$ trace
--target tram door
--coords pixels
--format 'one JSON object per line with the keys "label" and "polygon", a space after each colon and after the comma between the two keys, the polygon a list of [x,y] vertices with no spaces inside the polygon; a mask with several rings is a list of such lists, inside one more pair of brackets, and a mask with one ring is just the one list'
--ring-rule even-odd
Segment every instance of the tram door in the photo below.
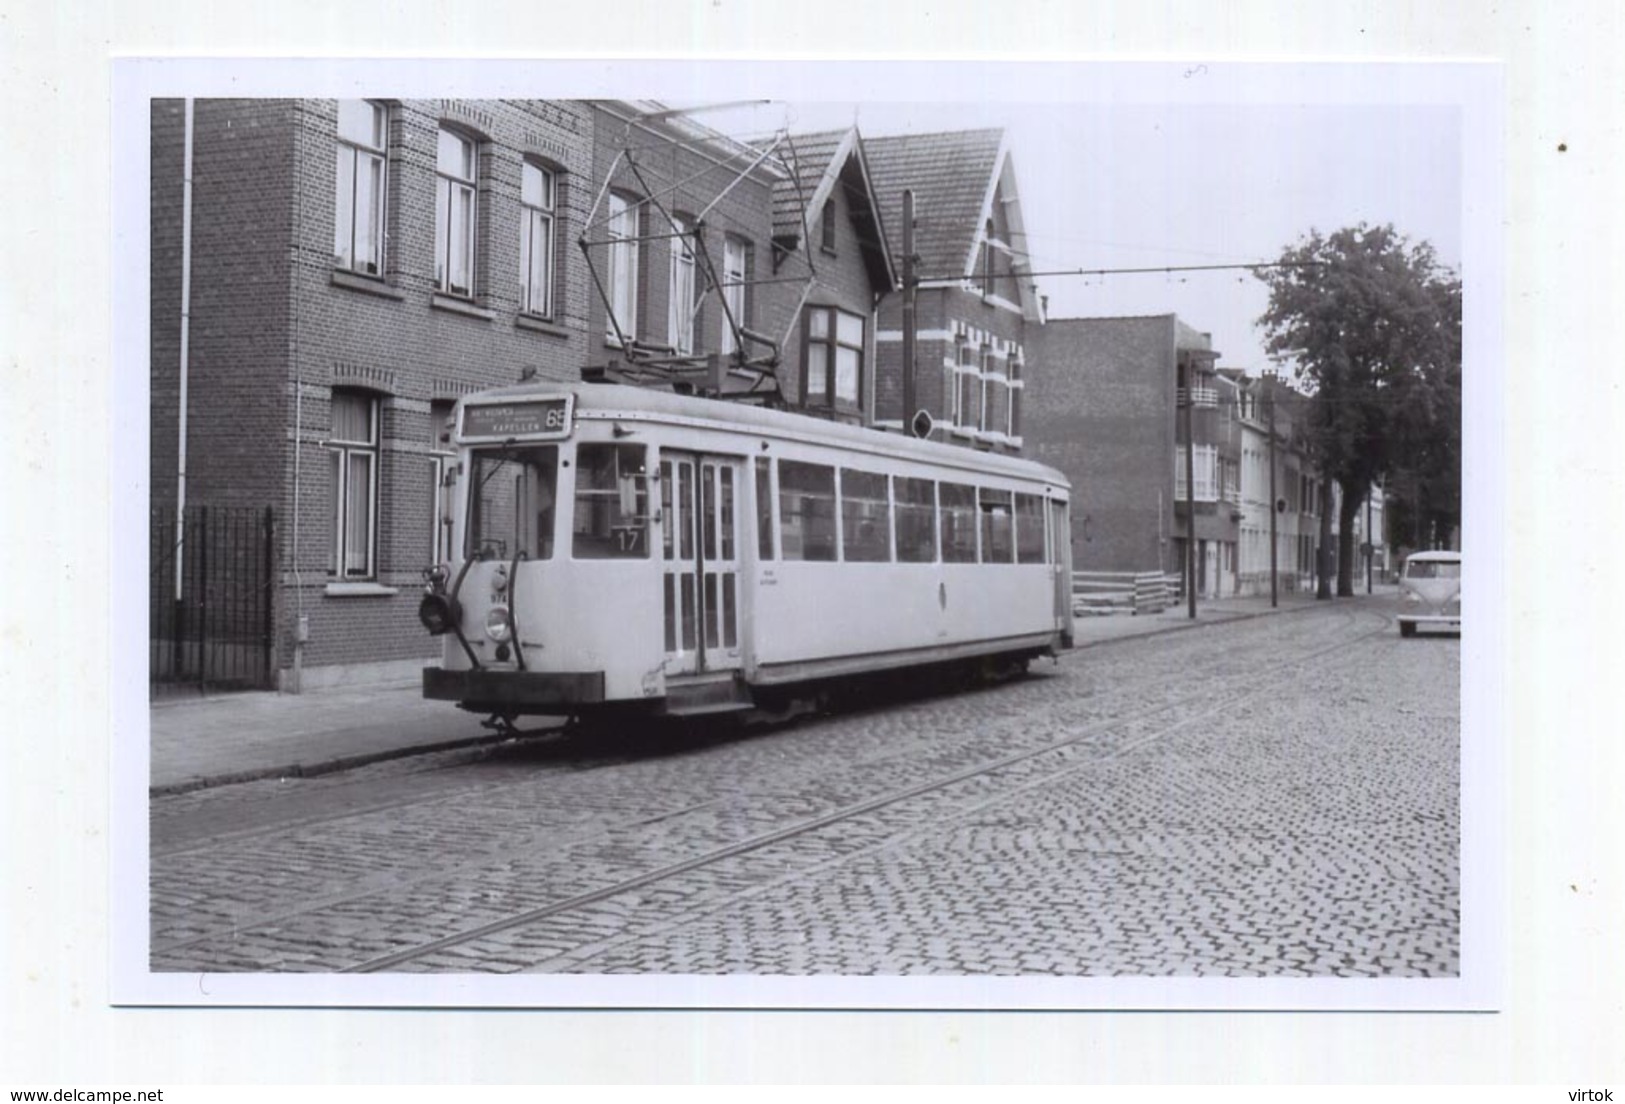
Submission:
{"label": "tram door", "polygon": [[739,492],[742,464],[738,459],[667,451],[661,455],[661,487],[665,674],[676,675],[723,670],[740,667],[739,598],[740,591]]}
{"label": "tram door", "polygon": [[1055,590],[1055,629],[1065,630],[1071,616],[1072,587],[1071,570],[1071,538],[1067,506],[1063,503],[1050,499],[1050,516],[1051,561]]}

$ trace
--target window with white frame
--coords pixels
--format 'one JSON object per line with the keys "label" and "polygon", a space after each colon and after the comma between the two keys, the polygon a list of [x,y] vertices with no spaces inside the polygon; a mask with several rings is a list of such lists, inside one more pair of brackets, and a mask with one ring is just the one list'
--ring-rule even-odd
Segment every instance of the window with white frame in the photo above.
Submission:
{"label": "window with white frame", "polygon": [[1021,433],[1020,422],[1021,404],[1020,399],[1023,391],[1022,374],[1024,366],[1021,360],[1013,357],[1009,363],[1009,376],[1007,422],[1009,435],[1013,438],[1019,438]]}
{"label": "window with white frame", "polygon": [[682,216],[674,216],[671,244],[670,285],[668,304],[668,339],[677,353],[687,355],[694,353],[694,322],[696,310],[696,257],[691,236],[693,231],[692,223]]}
{"label": "window with white frame", "polygon": [[521,308],[525,313],[551,318],[555,259],[556,178],[552,170],[526,160],[521,168],[520,266],[522,287]]}
{"label": "window with white frame", "polygon": [[983,428],[986,432],[1009,435],[1009,402],[1010,389],[1008,379],[1001,367],[1001,362],[989,351],[983,360]]}
{"label": "window with white frame", "polygon": [[363,100],[342,100],[338,104],[335,203],[334,264],[338,268],[374,276],[382,275],[383,263],[387,165],[387,110],[383,105]]}
{"label": "window with white frame", "polygon": [[806,345],[803,396],[804,405],[811,407],[833,406],[854,409],[858,406],[863,381],[866,322],[865,317],[831,306],[808,307],[805,314]]}
{"label": "window with white frame", "polygon": [[954,362],[945,364],[944,371],[943,402],[942,419],[945,425],[958,426],[962,423],[960,384],[959,380],[960,368],[968,363],[969,347],[963,338],[956,340]]}
{"label": "window with white frame", "polygon": [[377,398],[366,393],[337,390],[332,393],[329,444],[334,537],[328,574],[340,580],[361,580],[375,577],[375,561],[379,444],[379,404]]}
{"label": "window with white frame", "polygon": [[990,387],[995,385],[992,382],[992,348],[984,344],[981,348],[979,358],[979,385],[977,399],[977,417],[975,426],[979,431],[986,432],[993,430]]}
{"label": "window with white frame", "polygon": [[981,408],[981,382],[977,366],[980,362],[982,351],[966,345],[959,376],[959,415],[956,425],[973,430],[980,428],[982,415]]}
{"label": "window with white frame", "polygon": [[610,313],[606,323],[606,334],[612,341],[622,337],[630,341],[636,337],[637,287],[638,274],[637,205],[625,197],[612,193],[608,197],[608,219],[606,227],[609,244],[607,251],[608,269],[606,284],[609,291]]}
{"label": "window with white frame", "polygon": [[[746,296],[749,261],[749,243],[743,239],[730,235],[725,238],[722,283],[722,293],[727,313],[733,324],[743,328],[749,325],[747,313],[748,301]],[[738,347],[732,327],[725,322],[721,335],[720,350],[723,355],[734,353]]]}
{"label": "window with white frame", "polygon": [[477,145],[472,139],[442,127],[438,137],[436,192],[435,258],[436,284],[442,292],[471,298],[475,291],[475,255],[477,204]]}
{"label": "window with white frame", "polygon": [[[1191,457],[1195,480],[1195,501],[1215,502],[1218,497],[1218,456],[1216,446],[1195,445]],[[1174,455],[1175,465],[1175,498],[1180,501],[1186,501],[1186,450],[1182,445],[1176,447]]]}

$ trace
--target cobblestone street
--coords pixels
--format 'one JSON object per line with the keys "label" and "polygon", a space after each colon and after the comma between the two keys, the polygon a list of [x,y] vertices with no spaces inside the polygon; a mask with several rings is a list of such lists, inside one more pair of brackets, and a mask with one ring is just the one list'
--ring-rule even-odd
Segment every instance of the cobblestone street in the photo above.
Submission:
{"label": "cobblestone street", "polygon": [[597,744],[558,740],[427,755],[309,780],[256,782],[158,798],[152,802],[151,963],[155,971],[458,971],[629,974],[1439,977],[1459,974],[1459,638],[1400,639],[1382,602],[1348,603],[1081,650],[1009,684],[818,717],[787,727]]}

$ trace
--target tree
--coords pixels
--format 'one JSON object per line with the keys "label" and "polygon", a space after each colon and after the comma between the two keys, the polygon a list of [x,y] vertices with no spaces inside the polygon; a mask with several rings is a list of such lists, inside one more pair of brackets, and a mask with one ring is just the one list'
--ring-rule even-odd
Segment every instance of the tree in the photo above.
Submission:
{"label": "tree", "polygon": [[[1291,360],[1297,381],[1310,396],[1305,426],[1310,451],[1324,478],[1340,487],[1337,595],[1353,595],[1353,521],[1375,480],[1386,477],[1416,515],[1451,525],[1460,519],[1461,282],[1439,264],[1429,243],[1412,243],[1390,225],[1371,227],[1363,223],[1322,237],[1316,230],[1283,251],[1277,266],[1254,271],[1270,290],[1269,306],[1259,320],[1269,353]],[[1330,597],[1323,573],[1320,597]]]}

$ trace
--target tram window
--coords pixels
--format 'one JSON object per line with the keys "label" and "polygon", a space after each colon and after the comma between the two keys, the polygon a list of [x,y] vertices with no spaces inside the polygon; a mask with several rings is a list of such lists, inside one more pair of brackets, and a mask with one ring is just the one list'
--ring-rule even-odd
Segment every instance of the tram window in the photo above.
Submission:
{"label": "tram window", "polygon": [[773,556],[773,521],[771,481],[771,461],[765,458],[757,458],[754,462],[757,523],[758,555],[761,560],[771,560]]}
{"label": "tram window", "polygon": [[577,449],[575,508],[573,522],[573,554],[576,559],[645,558],[649,555],[647,449],[642,445],[583,443]]}
{"label": "tram window", "polygon": [[891,559],[887,478],[883,474],[841,469],[841,499],[843,559],[849,562],[885,562]]}
{"label": "tram window", "polygon": [[1017,493],[1015,499],[1017,561],[1024,564],[1045,562],[1046,558],[1044,511],[1043,499],[1037,495]]}
{"label": "tram window", "polygon": [[977,559],[976,492],[975,487],[948,483],[941,483],[939,489],[942,559],[944,563],[974,563]]}
{"label": "tram window", "polygon": [[834,561],[836,557],[835,502],[835,471],[833,467],[786,460],[780,462],[779,474],[781,547],[784,560]]}
{"label": "tram window", "polygon": [[935,487],[931,480],[898,477],[895,481],[896,513],[896,547],[898,562],[919,563],[934,562],[936,553]]}
{"label": "tram window", "polygon": [[1011,563],[1014,558],[1014,533],[1011,492],[982,488],[979,492],[979,502],[982,525],[982,563]]}
{"label": "tram window", "polygon": [[470,558],[510,558],[519,554],[529,559],[549,559],[553,557],[558,448],[551,445],[526,448],[508,448],[477,451],[472,457],[470,507],[465,553]]}

